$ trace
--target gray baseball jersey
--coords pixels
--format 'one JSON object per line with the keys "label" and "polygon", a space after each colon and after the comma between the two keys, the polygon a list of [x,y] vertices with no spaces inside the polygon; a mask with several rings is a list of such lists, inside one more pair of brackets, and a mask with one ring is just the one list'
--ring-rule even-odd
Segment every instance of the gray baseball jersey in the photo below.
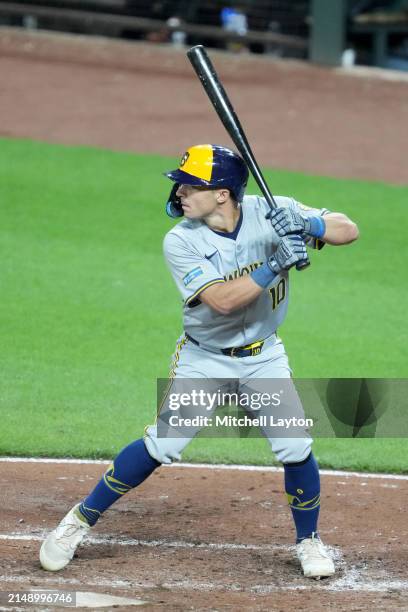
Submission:
{"label": "gray baseball jersey", "polygon": [[[270,222],[265,216],[269,210],[266,200],[259,196],[245,196],[241,205],[241,215],[235,231],[229,234],[213,231],[203,221],[184,219],[167,233],[164,240],[164,250],[165,258],[184,302],[183,310],[184,330],[202,346],[217,349],[244,346],[269,337],[283,322],[287,312],[289,293],[288,272],[281,273],[259,297],[247,306],[226,316],[218,313],[199,300],[201,292],[212,285],[230,280],[248,274],[272,256],[277,247],[279,239]],[[276,196],[278,207],[286,207],[294,204],[300,208],[300,213],[308,215],[325,214],[328,210],[309,208],[287,197]],[[324,244],[311,238],[305,243],[313,248],[319,248]]]}

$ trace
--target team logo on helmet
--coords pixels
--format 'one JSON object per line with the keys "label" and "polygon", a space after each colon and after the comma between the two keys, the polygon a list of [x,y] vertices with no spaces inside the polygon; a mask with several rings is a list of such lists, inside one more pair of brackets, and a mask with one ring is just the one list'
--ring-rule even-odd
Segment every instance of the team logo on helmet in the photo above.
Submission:
{"label": "team logo on helmet", "polygon": [[187,152],[185,152],[181,159],[180,164],[180,168],[181,168],[185,165],[188,160],[190,156],[190,154],[187,150]]}
{"label": "team logo on helmet", "polygon": [[225,147],[218,145],[205,144],[190,147],[184,154],[177,169],[165,173],[177,186],[175,191],[174,186],[167,204],[167,212],[172,216],[183,216],[183,210],[180,202],[176,195],[178,184],[189,185],[195,187],[204,187],[208,189],[216,189],[225,188],[230,190],[232,198],[238,203],[242,202],[248,178],[248,168],[244,160],[235,152]]}

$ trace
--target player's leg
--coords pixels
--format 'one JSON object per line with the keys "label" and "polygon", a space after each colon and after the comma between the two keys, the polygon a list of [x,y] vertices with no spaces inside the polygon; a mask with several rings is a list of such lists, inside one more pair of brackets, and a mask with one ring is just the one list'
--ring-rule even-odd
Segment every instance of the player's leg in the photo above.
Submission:
{"label": "player's leg", "polygon": [[50,571],[57,571],[63,568],[71,561],[76,549],[89,530],[109,507],[126,493],[143,482],[160,464],[154,459],[148,453],[143,439],[138,439],[122,449],[96,486],[82,502],[74,506],[63,519],[55,530],[51,532],[42,545],[40,551],[40,561],[43,568]]}
{"label": "player's leg", "polygon": [[[297,536],[297,554],[302,566],[304,576],[315,578],[330,576],[336,572],[333,561],[322,543],[318,533],[318,522],[320,507],[320,480],[318,464],[311,450],[305,460],[284,463],[284,472],[285,490],[296,528]],[[297,457],[296,449],[299,445],[299,440],[290,439],[292,443],[292,449]],[[301,444],[301,453],[303,454],[303,444]]]}
{"label": "player's leg", "polygon": [[[225,384],[225,392],[229,391],[229,381],[236,379],[233,360],[222,355],[204,350],[190,341],[187,341],[176,358],[177,365],[174,371],[175,375],[170,387],[164,395],[164,400],[158,412],[156,423],[146,428],[145,433],[145,442],[149,454],[161,463],[169,464],[175,461],[179,461],[185,448],[205,424],[201,423],[194,426],[188,426],[180,425],[183,419],[199,415],[209,418],[218,405],[207,405],[198,398],[201,394],[215,396],[218,390]],[[195,393],[197,401],[183,406],[182,403],[177,404],[177,399],[184,395],[192,398]],[[171,417],[175,417],[176,425],[169,424]]]}
{"label": "player's leg", "polygon": [[[199,428],[189,437],[181,437],[178,431],[175,437],[160,437],[156,425],[146,428],[144,439],[136,440],[121,450],[97,485],[85,499],[73,507],[63,519],[55,530],[51,532],[43,543],[40,552],[40,560],[44,569],[51,571],[58,571],[67,565],[72,559],[76,549],[90,529],[108,508],[130,490],[138,486],[162,463],[169,463],[180,458],[182,452]],[[177,385],[179,380],[213,376],[219,371],[212,361],[211,355],[196,354],[199,349],[190,343],[180,341],[173,356],[171,374],[176,377],[173,382]],[[199,369],[194,365],[199,362]]]}
{"label": "player's leg", "polygon": [[[272,427],[268,426],[263,428],[263,433],[267,439],[277,459],[283,464],[285,489],[295,526],[296,534],[297,551],[305,575],[311,577],[326,576],[334,574],[334,565],[318,536],[318,522],[320,507],[320,480],[318,464],[311,450],[312,440],[307,432],[298,428],[293,430],[295,438],[289,437],[286,430],[279,432],[276,426]],[[275,379],[281,379],[282,398],[286,398],[276,409],[278,418],[284,416],[286,410],[290,417],[304,418],[304,411],[291,378],[291,372],[282,342],[278,342],[275,346],[269,347],[253,360],[248,372],[248,382],[242,389],[251,392],[265,392],[270,379],[271,387],[276,390]],[[270,408],[260,409],[259,413],[270,416]]]}
{"label": "player's leg", "polygon": [[[62,520],[55,530],[50,533],[42,544],[40,551],[40,561],[43,568],[50,571],[57,571],[65,567],[72,559],[76,549],[91,528],[108,508],[130,490],[140,484],[162,463],[149,453],[144,440],[140,438],[122,449],[94,489],[90,493],[83,501],[75,505]],[[185,343],[180,339],[177,343],[171,366],[171,375],[174,375],[175,368],[180,365],[181,353]],[[183,375],[183,364],[180,369]],[[186,375],[190,374],[187,370]]]}
{"label": "player's leg", "polygon": [[[265,406],[254,414],[258,417],[264,417],[266,424],[261,429],[277,459],[283,464],[285,490],[295,525],[296,533],[296,544],[307,538],[312,538],[317,534],[320,503],[320,480],[318,466],[311,449],[312,445],[312,440],[306,431],[301,427],[292,426],[288,431],[285,425],[279,428],[278,423],[283,422],[285,418],[304,418],[303,409],[292,382],[291,378],[276,380],[260,378],[252,381],[241,389],[258,398],[260,393],[264,394],[268,393],[277,394],[277,382],[282,392],[282,401],[279,406]],[[273,425],[270,424],[270,417],[273,417]]]}

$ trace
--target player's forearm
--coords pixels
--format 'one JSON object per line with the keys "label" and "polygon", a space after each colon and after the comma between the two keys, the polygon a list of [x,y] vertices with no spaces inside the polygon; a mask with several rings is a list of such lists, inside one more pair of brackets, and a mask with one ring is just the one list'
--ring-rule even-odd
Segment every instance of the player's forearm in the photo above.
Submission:
{"label": "player's forearm", "polygon": [[326,243],[335,246],[348,244],[358,239],[359,235],[359,231],[357,225],[350,220],[347,216],[341,213],[330,213],[325,215],[324,214],[325,228],[325,232],[321,239]]}
{"label": "player's forearm", "polygon": [[227,315],[234,311],[244,307],[251,303],[262,293],[263,289],[249,276],[245,276],[227,282],[214,285],[203,291],[200,297],[201,301],[209,306],[220,314]]}

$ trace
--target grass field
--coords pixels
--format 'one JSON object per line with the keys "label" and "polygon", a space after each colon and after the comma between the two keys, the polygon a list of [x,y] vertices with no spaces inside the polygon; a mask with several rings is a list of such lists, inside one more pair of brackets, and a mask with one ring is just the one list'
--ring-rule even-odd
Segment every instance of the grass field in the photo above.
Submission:
{"label": "grass field", "polygon": [[[160,174],[175,165],[176,160],[157,156],[134,155],[82,147],[68,147],[5,139],[0,140],[1,353],[0,410],[0,454],[109,457],[126,443],[140,436],[155,413],[156,378],[166,376],[176,338],[182,332],[180,299],[163,260],[161,242],[172,223],[163,210],[171,183]],[[281,331],[296,377],[407,377],[406,279],[407,259],[406,240],[408,187],[315,177],[281,171],[266,171],[276,194],[292,195],[303,202],[346,212],[360,225],[360,242],[345,248],[326,247],[321,253],[312,253],[312,266],[305,274],[292,273],[290,313]],[[322,466],[382,471],[408,471],[407,442],[399,439],[351,440],[316,440],[315,450]],[[264,440],[200,440],[191,443],[183,459],[198,461],[271,463],[270,454]]]}

